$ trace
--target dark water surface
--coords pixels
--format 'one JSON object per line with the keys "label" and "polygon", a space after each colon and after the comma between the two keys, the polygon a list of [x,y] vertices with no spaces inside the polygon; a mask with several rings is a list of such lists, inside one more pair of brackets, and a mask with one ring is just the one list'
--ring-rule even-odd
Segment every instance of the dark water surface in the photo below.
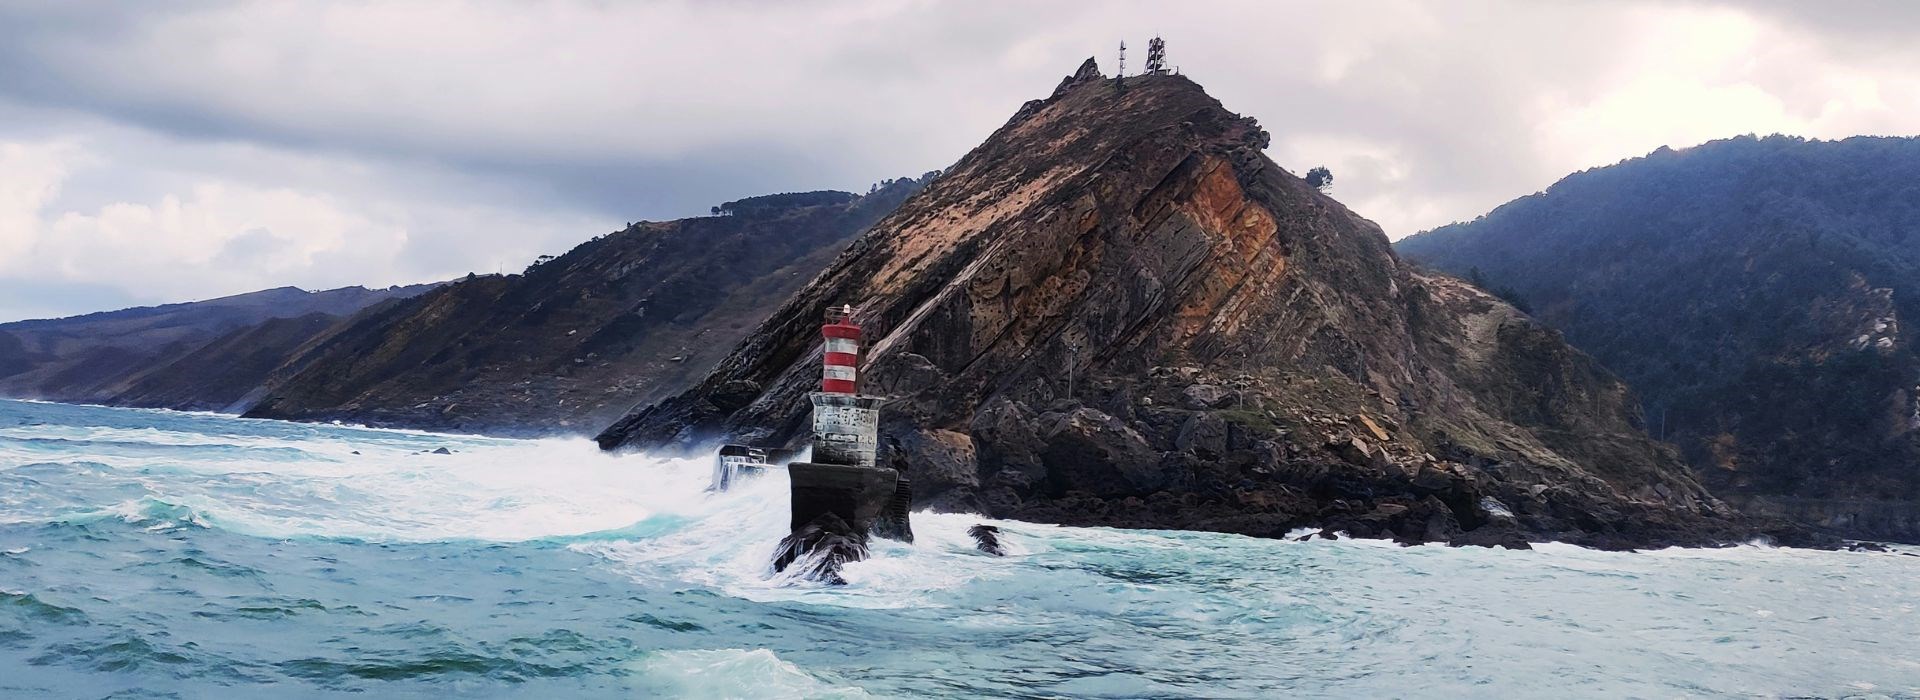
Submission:
{"label": "dark water surface", "polygon": [[449,696],[740,697],[999,696],[1052,697],[1519,697],[1920,696],[1920,557],[1748,548],[1619,554],[1552,545],[1530,553],[1350,542],[1294,543],[1205,534],[1123,531],[1002,523],[1016,554],[999,560],[974,553],[964,532],[976,516],[916,514],[917,546],[882,544],[876,559],[849,567],[850,587],[830,590],[767,577],[765,562],[786,521],[783,483],[773,479],[719,499],[704,496],[705,463],[601,456],[587,441],[518,441],[237,419],[218,416],[0,401],[0,697],[440,697]]}

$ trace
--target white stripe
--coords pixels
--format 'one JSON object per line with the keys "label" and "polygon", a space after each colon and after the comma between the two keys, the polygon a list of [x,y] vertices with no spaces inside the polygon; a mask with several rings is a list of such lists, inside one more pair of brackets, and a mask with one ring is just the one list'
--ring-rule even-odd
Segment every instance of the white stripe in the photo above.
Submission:
{"label": "white stripe", "polygon": [[834,365],[825,365],[824,377],[827,379],[835,379],[849,381],[854,381],[856,378],[856,373],[854,368],[850,366]]}
{"label": "white stripe", "polygon": [[852,354],[857,354],[858,350],[858,346],[857,341],[849,338],[827,338],[825,341],[825,352],[832,352]]}

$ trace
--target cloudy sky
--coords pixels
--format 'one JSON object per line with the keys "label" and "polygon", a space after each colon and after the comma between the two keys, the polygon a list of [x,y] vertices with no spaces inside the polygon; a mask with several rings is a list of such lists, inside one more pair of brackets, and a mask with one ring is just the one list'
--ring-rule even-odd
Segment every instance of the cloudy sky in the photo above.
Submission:
{"label": "cloudy sky", "polygon": [[1165,36],[1171,60],[1232,109],[1258,117],[1274,136],[1269,155],[1296,173],[1324,163],[1336,173],[1335,195],[1397,237],[1476,215],[1573,172],[1647,152],[1745,133],[1788,133],[1820,138],[1920,132],[1920,3],[1660,2],[1057,2],[511,2],[503,1],[98,3],[69,0],[0,2],[0,321],[217,296],[275,286],[390,285],[517,268],[631,221],[699,215],[719,201],[778,191],[831,188],[863,191],[870,182],[946,166],[1093,53],[1110,72],[1115,42]]}

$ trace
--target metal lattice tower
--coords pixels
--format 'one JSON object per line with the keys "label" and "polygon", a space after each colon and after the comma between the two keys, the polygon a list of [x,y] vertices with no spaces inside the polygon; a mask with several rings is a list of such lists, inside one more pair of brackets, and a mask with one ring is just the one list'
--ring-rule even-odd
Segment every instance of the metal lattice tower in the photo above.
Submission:
{"label": "metal lattice tower", "polygon": [[1144,74],[1155,75],[1163,75],[1168,72],[1165,61],[1165,42],[1157,36],[1150,40]]}
{"label": "metal lattice tower", "polygon": [[1115,77],[1115,87],[1117,91],[1124,91],[1125,61],[1126,45],[1123,39],[1119,45],[1119,50],[1117,64],[1117,71]]}

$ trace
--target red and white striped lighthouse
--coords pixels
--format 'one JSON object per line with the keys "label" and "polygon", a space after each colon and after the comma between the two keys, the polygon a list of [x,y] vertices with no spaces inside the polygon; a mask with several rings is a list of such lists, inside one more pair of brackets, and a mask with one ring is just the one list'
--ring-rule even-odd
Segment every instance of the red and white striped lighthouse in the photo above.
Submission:
{"label": "red and white striped lighthouse", "polygon": [[831,394],[857,394],[857,368],[862,329],[851,320],[852,308],[848,305],[831,310],[828,323],[823,325],[824,353],[822,391]]}

